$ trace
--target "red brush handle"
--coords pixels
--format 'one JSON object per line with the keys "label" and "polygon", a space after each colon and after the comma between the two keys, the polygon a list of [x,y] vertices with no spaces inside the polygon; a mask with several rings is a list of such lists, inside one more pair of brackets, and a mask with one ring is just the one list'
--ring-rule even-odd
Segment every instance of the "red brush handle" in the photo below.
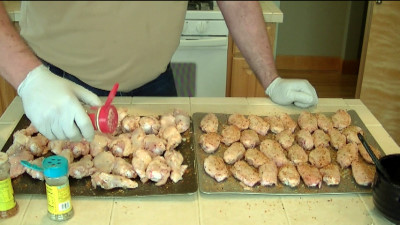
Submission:
{"label": "red brush handle", "polygon": [[119,86],[119,83],[115,83],[112,89],[109,94],[105,103],[104,106],[109,106],[113,100],[116,94],[117,90]]}

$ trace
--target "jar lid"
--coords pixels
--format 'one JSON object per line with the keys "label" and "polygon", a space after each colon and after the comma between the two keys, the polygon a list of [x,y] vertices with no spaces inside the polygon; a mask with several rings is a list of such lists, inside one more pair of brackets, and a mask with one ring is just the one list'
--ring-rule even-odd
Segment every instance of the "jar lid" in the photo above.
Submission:
{"label": "jar lid", "polygon": [[4,152],[0,152],[0,165],[1,165],[7,162],[8,160],[8,154],[7,154]]}
{"label": "jar lid", "polygon": [[43,172],[46,177],[55,178],[67,175],[68,173],[68,162],[66,158],[62,156],[57,156],[59,155],[55,156],[51,156],[44,159],[42,163],[42,166],[44,170]]}
{"label": "jar lid", "polygon": [[113,105],[105,105],[100,108],[100,109],[98,113],[97,124],[98,122],[98,129],[103,133],[112,133],[116,130],[118,123],[118,113],[116,107]]}

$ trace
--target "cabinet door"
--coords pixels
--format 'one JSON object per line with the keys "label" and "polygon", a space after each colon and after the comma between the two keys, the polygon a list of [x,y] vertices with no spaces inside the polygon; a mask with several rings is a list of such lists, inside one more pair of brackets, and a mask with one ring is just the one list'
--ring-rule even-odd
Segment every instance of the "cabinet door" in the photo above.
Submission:
{"label": "cabinet door", "polygon": [[265,97],[264,90],[263,88],[252,71],[244,58],[235,57],[233,58],[232,69],[231,92],[231,97]]}
{"label": "cabinet door", "polygon": [[375,1],[370,1],[368,7],[368,12],[359,75],[356,94],[380,122],[393,139],[400,145],[400,118],[399,114],[400,108],[400,50],[400,2],[396,1],[384,1],[380,4],[375,3]]}
{"label": "cabinet door", "polygon": [[[227,72],[227,97],[265,97],[264,89],[251,69],[234,42],[230,39],[230,43],[231,47],[228,48],[228,56],[228,66],[231,66],[231,70],[228,68]],[[268,35],[272,51],[275,47],[274,45],[275,41],[276,23],[266,23],[266,28]]]}

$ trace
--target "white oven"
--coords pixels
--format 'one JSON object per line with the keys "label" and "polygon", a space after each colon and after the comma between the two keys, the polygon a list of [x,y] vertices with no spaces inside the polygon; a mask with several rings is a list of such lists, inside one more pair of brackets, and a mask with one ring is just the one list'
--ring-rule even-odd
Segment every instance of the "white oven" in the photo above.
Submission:
{"label": "white oven", "polygon": [[[174,73],[175,84],[177,88],[178,96],[201,97],[225,97],[226,83],[227,58],[228,36],[228,30],[222,15],[214,1],[189,1],[188,8],[182,33],[179,47],[173,56],[171,62],[171,67]],[[193,8],[193,4],[199,7]]]}

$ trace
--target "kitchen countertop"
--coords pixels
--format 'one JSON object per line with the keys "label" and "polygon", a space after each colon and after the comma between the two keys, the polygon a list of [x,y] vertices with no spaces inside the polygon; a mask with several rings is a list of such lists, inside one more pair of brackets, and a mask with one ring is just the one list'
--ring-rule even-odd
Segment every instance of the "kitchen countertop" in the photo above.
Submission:
{"label": "kitchen countertop", "polygon": [[[135,224],[183,224],[187,225],[212,224],[344,224],[392,224],[380,214],[374,206],[371,194],[334,194],[290,196],[270,195],[249,195],[227,194],[209,195],[198,192],[188,195],[153,196],[141,197],[114,197],[110,198],[92,197],[73,197],[72,202],[75,212],[73,218],[62,224],[124,224],[128,221]],[[142,115],[149,115],[170,112],[175,108],[181,109],[191,114],[198,112],[231,113],[253,114],[264,116],[274,112],[286,112],[290,114],[298,114],[304,109],[280,106],[265,98],[214,98],[160,97],[116,97],[113,103],[118,107],[128,107],[130,111]],[[311,112],[334,112],[339,109],[355,110],[372,135],[386,154],[400,153],[400,149],[378,121],[359,99],[321,98],[317,107],[306,109]],[[14,217],[4,220],[0,220],[0,224],[54,224],[47,216],[47,203],[45,195],[15,195],[20,208],[19,213]],[[23,111],[21,99],[17,96],[10,105],[0,119],[0,147],[2,148],[22,115]]]}
{"label": "kitchen countertop", "polygon": [[[260,1],[261,6],[263,11],[263,14],[265,22],[271,22],[282,23],[283,21],[283,14],[279,8],[278,8],[274,2],[270,1]],[[4,1],[5,7],[9,14],[12,21],[17,22],[20,20],[20,6],[21,2],[19,1]],[[220,12],[216,11],[215,16],[219,18],[219,19],[223,19],[223,18]]]}

